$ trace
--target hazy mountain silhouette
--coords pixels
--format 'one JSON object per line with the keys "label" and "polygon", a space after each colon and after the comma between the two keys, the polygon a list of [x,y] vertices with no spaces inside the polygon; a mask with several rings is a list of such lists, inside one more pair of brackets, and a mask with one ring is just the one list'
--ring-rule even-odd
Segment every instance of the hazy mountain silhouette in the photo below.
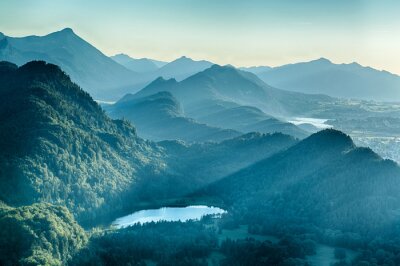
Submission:
{"label": "hazy mountain silhouette", "polygon": [[190,76],[206,69],[214,64],[206,60],[196,61],[192,59],[185,56],[183,56],[171,62],[166,64],[159,69],[154,75],[162,77],[166,79],[174,78],[177,80],[182,80]]}
{"label": "hazy mountain silhouette", "polygon": [[242,70],[250,72],[257,75],[258,74],[271,70],[271,67],[267,66],[255,66],[251,67],[239,67],[240,70]]}
{"label": "hazy mountain silhouette", "polygon": [[123,54],[118,54],[110,57],[110,58],[129,69],[138,73],[143,73],[156,71],[161,67],[168,63],[166,62],[144,58],[137,59],[127,56],[129,55]]}
{"label": "hazy mountain silhouette", "polygon": [[121,87],[134,84],[141,82],[142,78],[136,73],[122,66],[102,53],[97,49],[74,33],[71,29],[67,28],[44,36],[11,37],[5,36],[0,38],[0,60],[10,61],[18,65],[22,65],[32,60],[41,60],[59,65],[65,71],[70,75],[72,80],[81,86],[95,98],[104,100],[117,98],[122,96],[118,89]]}
{"label": "hazy mountain silhouette", "polygon": [[305,93],[319,93],[329,95],[335,97],[352,98],[381,101],[400,101],[400,76],[385,71],[381,71],[368,67],[364,67],[356,63],[346,64],[335,64],[324,58],[308,62],[291,64],[273,68],[267,71],[258,74],[259,77],[267,83],[278,88]]}

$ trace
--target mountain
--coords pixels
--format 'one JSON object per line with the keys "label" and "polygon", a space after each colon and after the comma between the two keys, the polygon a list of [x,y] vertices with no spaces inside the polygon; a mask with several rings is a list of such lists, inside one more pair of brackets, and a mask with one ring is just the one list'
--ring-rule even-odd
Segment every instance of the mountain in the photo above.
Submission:
{"label": "mountain", "polygon": [[152,72],[157,70],[161,67],[168,63],[164,62],[145,58],[142,58],[138,59],[132,58],[125,54],[118,54],[116,55],[110,57],[110,58],[127,68],[135,72],[140,73]]}
{"label": "mountain", "polygon": [[74,33],[71,29],[67,28],[44,36],[10,37],[0,35],[0,60],[9,61],[18,65],[22,65],[33,60],[43,60],[58,65],[71,76],[71,79],[82,87],[94,97],[101,100],[112,100],[122,96],[120,88],[126,86],[142,82],[141,77],[136,73],[115,62],[97,49]]}
{"label": "mountain", "polygon": [[339,131],[327,129],[314,134],[289,148],[239,171],[216,182],[198,194],[213,195],[222,200],[242,216],[254,221],[261,219],[273,226],[284,224],[288,227],[301,225],[306,227],[315,226],[322,229],[337,230],[344,232],[357,233],[366,237],[379,235],[383,237],[390,237],[396,229],[396,225],[399,221],[398,212],[400,208],[400,167],[392,161],[383,159],[368,148],[359,148],[355,146],[350,137]]}
{"label": "mountain", "polygon": [[181,105],[175,97],[169,92],[162,91],[152,95],[130,100],[125,97],[116,103],[105,107],[105,109],[112,118],[127,119],[135,125],[138,135],[144,138],[156,141],[165,140],[182,140],[190,142],[197,141],[219,141],[241,135],[237,131],[208,126],[208,125],[199,123],[192,119],[185,117],[182,110]]}
{"label": "mountain", "polygon": [[183,105],[185,112],[189,112],[200,105],[207,103],[215,102],[218,104],[221,102],[230,102],[237,105],[251,106],[256,107],[269,115],[280,117],[297,114],[315,109],[325,102],[333,102],[333,99],[327,96],[319,95],[311,95],[281,90],[270,86],[265,83],[252,73],[242,71],[230,66],[224,66],[214,65],[205,70],[191,76],[182,81],[178,82],[171,80],[167,82],[159,80],[154,84],[150,84],[131,97],[142,97],[163,90],[169,90]]}
{"label": "mountain", "polygon": [[163,66],[157,71],[153,74],[157,77],[162,77],[167,79],[174,78],[178,80],[182,80],[190,76],[206,69],[213,65],[213,63],[204,60],[196,61],[187,57],[183,56]]}
{"label": "mountain", "polygon": [[162,167],[162,153],[158,147],[137,137],[135,130],[127,121],[111,120],[91,97],[70,80],[68,76],[57,66],[40,61],[33,61],[20,67],[6,62],[0,62],[0,96],[8,101],[1,101],[0,110],[0,200],[11,206],[29,205],[38,202],[46,202],[66,206],[75,216],[80,223],[86,224],[122,209],[124,205],[124,198],[135,185],[143,169],[148,167],[153,170],[144,171],[148,177],[153,171],[160,171]]}
{"label": "mountain", "polygon": [[333,99],[320,95],[308,95],[280,90],[267,85],[253,74],[238,70],[230,66],[223,66],[213,65],[213,66],[186,79],[179,82],[174,79],[166,80],[162,78],[157,79],[135,94],[128,94],[121,101],[149,96],[161,91],[168,91],[181,102],[186,116],[206,124],[227,129],[234,129],[241,132],[249,132],[256,130],[265,133],[281,132],[301,138],[307,136],[307,132],[274,116],[281,117],[298,115],[313,110],[330,110],[323,106],[325,102],[332,103]]}
{"label": "mountain", "polygon": [[370,67],[364,67],[356,63],[346,64],[335,64],[324,58],[308,62],[291,64],[273,68],[270,70],[263,72],[257,74],[262,80],[271,85],[279,88],[297,92],[310,93],[318,93],[336,97],[380,101],[400,101],[400,76],[384,71],[379,71]]}

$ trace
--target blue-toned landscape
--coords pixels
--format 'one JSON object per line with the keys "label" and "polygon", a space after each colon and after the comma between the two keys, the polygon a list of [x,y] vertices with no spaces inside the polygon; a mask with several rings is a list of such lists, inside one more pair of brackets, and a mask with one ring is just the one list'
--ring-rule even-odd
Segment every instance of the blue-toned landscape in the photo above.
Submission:
{"label": "blue-toned landscape", "polygon": [[0,266],[20,265],[181,266],[260,266],[391,266],[400,265],[400,73],[399,3],[390,0],[376,1],[275,1],[271,0],[233,1],[162,0],[146,1],[94,1],[4,0],[0,5]]}

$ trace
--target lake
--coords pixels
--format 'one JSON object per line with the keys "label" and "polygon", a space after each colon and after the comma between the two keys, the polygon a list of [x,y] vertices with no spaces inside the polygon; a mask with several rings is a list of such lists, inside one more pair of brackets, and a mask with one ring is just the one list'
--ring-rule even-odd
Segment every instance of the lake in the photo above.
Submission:
{"label": "lake", "polygon": [[138,211],[126,216],[121,217],[115,220],[112,225],[118,228],[122,228],[138,223],[144,223],[162,221],[179,221],[198,220],[202,217],[206,215],[212,215],[210,214],[219,215],[227,212],[226,211],[217,207],[212,207],[201,205],[195,205],[197,206],[177,207],[165,207],[158,209],[154,209],[144,210]]}

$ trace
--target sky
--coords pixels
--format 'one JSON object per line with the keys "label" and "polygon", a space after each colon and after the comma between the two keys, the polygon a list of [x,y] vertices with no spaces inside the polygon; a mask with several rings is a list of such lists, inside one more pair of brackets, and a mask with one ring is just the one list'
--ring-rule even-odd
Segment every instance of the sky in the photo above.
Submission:
{"label": "sky", "polygon": [[125,53],[135,58],[149,58],[170,61],[184,55],[197,60],[204,59],[220,64],[231,64],[237,66],[247,66],[262,65],[275,66],[325,57],[336,63],[349,63],[354,62],[400,74],[400,1],[396,0],[250,0],[243,1],[231,0],[95,0],[0,0],[0,32],[10,36],[43,35],[69,27],[76,33],[107,55]]}

